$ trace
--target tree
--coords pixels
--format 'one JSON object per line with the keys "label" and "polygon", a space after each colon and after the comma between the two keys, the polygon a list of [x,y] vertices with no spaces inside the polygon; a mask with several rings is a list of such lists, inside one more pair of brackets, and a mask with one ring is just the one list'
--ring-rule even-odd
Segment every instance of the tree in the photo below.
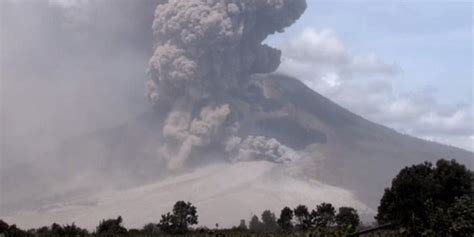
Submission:
{"label": "tree", "polygon": [[467,237],[474,236],[474,195],[465,195],[456,199],[454,205],[448,209],[448,215],[450,218],[450,224],[448,232],[452,236],[463,237]]}
{"label": "tree", "polygon": [[43,236],[50,235],[50,231],[48,226],[45,226],[38,228],[36,232],[41,236]]}
{"label": "tree", "polygon": [[54,236],[64,236],[65,234],[64,235],[64,230],[62,226],[56,223],[53,223],[51,226],[51,235]]}
{"label": "tree", "polygon": [[63,230],[64,236],[72,236],[83,237],[87,235],[88,233],[89,232],[85,229],[83,229],[81,228],[76,226],[75,223],[70,224],[72,225],[67,225],[63,226]]}
{"label": "tree", "polygon": [[323,203],[319,205],[317,205],[316,209],[312,213],[313,222],[316,226],[325,228],[326,227],[331,226],[334,222],[335,220],[335,216],[336,212],[334,207],[329,203]]}
{"label": "tree", "polygon": [[7,223],[0,219],[0,233],[6,233],[9,228],[9,225]]}
{"label": "tree", "polygon": [[292,229],[293,227],[292,218],[293,220],[293,211],[288,207],[286,207],[281,210],[280,217],[278,220],[278,224],[282,230],[288,231]]}
{"label": "tree", "polygon": [[142,229],[143,232],[147,234],[153,234],[159,232],[158,224],[151,223],[147,223],[149,224],[144,225]]}
{"label": "tree", "polygon": [[249,223],[249,230],[251,231],[258,232],[262,230],[262,225],[263,225],[260,221],[258,217],[255,215],[253,215]]}
{"label": "tree", "polygon": [[100,222],[99,226],[97,226],[96,230],[98,234],[104,234],[112,236],[115,235],[126,234],[127,232],[126,228],[122,227],[122,222],[123,220],[121,216],[118,216],[117,219],[113,219],[103,220]]}
{"label": "tree", "polygon": [[393,179],[391,187],[386,189],[379,206],[376,219],[380,224],[391,223],[396,227],[402,228],[406,230],[406,234],[410,236],[420,236],[427,233],[433,233],[436,235],[444,235],[449,232],[449,227],[453,221],[446,211],[454,206],[456,201],[460,197],[474,194],[473,187],[474,174],[465,167],[454,160],[450,161],[443,160],[439,160],[434,168],[431,163],[427,162],[402,169],[398,175]]}
{"label": "tree", "polygon": [[177,233],[184,233],[188,232],[188,226],[197,224],[198,223],[198,219],[196,207],[191,204],[190,202],[179,201],[174,205],[173,210],[174,224],[176,227]]}
{"label": "tree", "polygon": [[297,223],[296,227],[301,230],[307,230],[311,225],[311,216],[309,212],[307,207],[303,205],[300,205],[296,207],[294,211],[294,216],[296,217]]}
{"label": "tree", "polygon": [[433,171],[433,180],[434,178],[433,188],[434,190],[433,199],[437,201],[437,204],[444,208],[446,208],[454,203],[456,198],[469,194],[473,194],[474,186],[473,173],[466,168],[465,166],[458,163],[454,160],[449,161],[442,159],[436,162],[436,167]]}
{"label": "tree", "polygon": [[269,232],[273,232],[277,230],[278,226],[275,215],[269,210],[265,210],[262,214],[261,216],[263,224],[263,230]]}
{"label": "tree", "polygon": [[188,232],[189,226],[193,225],[198,224],[198,219],[196,207],[189,202],[179,201],[175,203],[173,209],[173,213],[167,213],[166,215],[162,215],[162,219],[160,221],[159,225],[160,229],[167,233],[174,234],[184,234]]}
{"label": "tree", "polygon": [[241,221],[240,219],[240,223],[238,227],[237,227],[238,229],[244,231],[242,230],[246,230],[248,229],[246,223],[246,222],[243,218]]}
{"label": "tree", "polygon": [[173,218],[172,214],[168,212],[168,213],[165,214],[161,216],[161,219],[158,225],[159,229],[164,232],[167,233],[171,233],[171,234],[175,232],[175,230],[173,224]]}
{"label": "tree", "polygon": [[25,237],[34,236],[31,234],[27,233],[27,232],[20,229],[14,224],[12,226],[11,224],[6,232],[5,236],[10,237]]}
{"label": "tree", "polygon": [[359,225],[360,221],[359,216],[357,212],[358,211],[351,207],[340,207],[336,216],[335,215],[335,219],[337,226],[347,230],[350,232],[354,232]]}

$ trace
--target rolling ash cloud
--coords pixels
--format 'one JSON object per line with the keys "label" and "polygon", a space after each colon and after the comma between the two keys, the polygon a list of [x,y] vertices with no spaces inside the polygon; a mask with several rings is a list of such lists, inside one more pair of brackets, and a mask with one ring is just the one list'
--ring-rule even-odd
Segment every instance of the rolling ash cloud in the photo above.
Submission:
{"label": "rolling ash cloud", "polygon": [[[306,9],[306,0],[191,0],[187,1],[177,0],[162,0],[156,9],[153,29],[155,41],[154,52],[149,64],[151,79],[148,83],[148,97],[157,107],[166,108],[170,111],[164,125],[163,134],[167,142],[159,150],[159,155],[168,161],[169,168],[173,169],[181,167],[189,158],[193,147],[200,146],[214,145],[227,138],[238,129],[238,123],[228,121],[234,109],[232,105],[223,103],[221,98],[231,91],[240,91],[252,74],[273,72],[280,64],[281,51],[270,47],[262,43],[268,35],[282,31],[296,21]],[[257,140],[259,144],[266,143],[268,148],[279,144],[275,139],[243,139],[247,149],[263,146],[248,144]],[[235,143],[235,136],[230,141]],[[233,124],[228,126],[223,124]]]}

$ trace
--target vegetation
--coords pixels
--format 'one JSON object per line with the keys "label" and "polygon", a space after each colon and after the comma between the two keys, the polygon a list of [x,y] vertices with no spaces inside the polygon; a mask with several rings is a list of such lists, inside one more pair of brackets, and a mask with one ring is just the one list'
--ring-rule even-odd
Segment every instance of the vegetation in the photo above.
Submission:
{"label": "vegetation", "polygon": [[119,235],[123,234],[127,232],[127,229],[122,226],[122,217],[120,216],[116,219],[110,219],[101,221],[97,229],[96,233],[103,235],[111,235],[109,236]]}
{"label": "vegetation", "polygon": [[[364,231],[364,236],[411,236],[415,237],[422,236],[469,237],[474,236],[474,173],[455,161],[439,160],[435,166],[427,162],[402,169],[398,175],[393,179],[391,187],[386,189],[379,206],[376,218],[379,227]],[[148,237],[192,234],[194,236],[319,236],[329,237],[350,236],[360,236],[354,232],[362,229],[357,211],[351,207],[340,207],[336,209],[331,203],[323,203],[316,205],[314,211],[303,205],[299,205],[293,209],[285,207],[281,210],[278,219],[274,213],[269,210],[264,210],[260,217],[254,214],[250,219],[248,227],[245,220],[241,220],[239,225],[230,229],[219,229],[217,223],[215,229],[211,230],[206,227],[193,228],[198,222],[197,208],[189,202],[179,201],[173,206],[172,211],[162,215],[159,223],[148,223],[140,229],[127,229],[122,225],[123,221],[121,215],[115,219],[102,220],[92,233],[75,225],[60,225],[55,223],[51,225],[29,230],[21,230],[15,225],[10,225],[0,219],[0,236],[11,237],[40,237],[44,236],[61,237],[71,236],[80,237],[93,236],[102,237],[115,236]]]}
{"label": "vegetation", "polygon": [[262,229],[263,224],[260,222],[259,218],[255,215],[253,215],[249,223],[249,230],[253,232],[260,232],[263,228]]}
{"label": "vegetation", "polygon": [[311,225],[311,217],[307,207],[303,205],[300,205],[295,208],[294,212],[293,212],[296,219],[296,226],[295,226],[297,230],[306,231]]}
{"label": "vegetation", "polygon": [[335,217],[335,220],[338,226],[345,229],[349,232],[354,232],[359,225],[360,221],[359,217],[356,210],[354,208],[348,207],[340,207],[338,213]]}
{"label": "vegetation", "polygon": [[288,207],[286,207],[281,210],[280,218],[278,220],[278,224],[281,229],[288,232],[289,230],[290,232],[293,228],[293,221],[292,223],[293,217],[293,210]]}
{"label": "vegetation", "polygon": [[329,203],[322,203],[316,207],[316,210],[312,212],[312,215],[311,215],[313,219],[312,224],[314,223],[316,226],[325,227],[332,226],[335,221],[336,212],[334,207]]}
{"label": "vegetation", "polygon": [[158,226],[163,232],[170,234],[183,234],[188,232],[189,226],[194,225],[198,223],[198,218],[196,208],[191,203],[182,201],[177,201],[173,208],[173,213],[168,213],[162,216]]}
{"label": "vegetation", "polygon": [[[128,230],[122,226],[123,220],[121,216],[114,219],[101,220],[94,232],[90,233],[85,229],[81,229],[74,224],[62,226],[55,223],[49,227],[47,226],[36,229],[25,231],[19,229],[14,225],[10,226],[0,219],[0,234],[3,233],[7,237],[30,237],[37,236],[68,237],[72,236],[77,237],[87,237],[91,236],[104,237],[114,236],[147,237],[191,234],[194,236],[207,236],[211,235],[222,236],[233,236],[266,235],[281,236],[290,235],[301,233],[325,234],[325,236],[343,236],[353,231],[359,224],[359,218],[356,210],[349,207],[341,207],[339,212],[336,216],[334,207],[328,203],[324,203],[316,206],[316,209],[312,211],[318,218],[319,222],[311,222],[312,215],[309,212],[306,206],[300,205],[293,210],[288,207],[282,209],[278,220],[273,212],[266,210],[261,214],[261,219],[255,215],[251,218],[248,229],[245,220],[241,220],[239,225],[230,229],[226,229],[218,230],[218,223],[215,230],[211,230],[206,227],[192,228],[191,226],[198,224],[198,217],[196,207],[189,202],[179,201],[174,205],[172,213],[163,214],[159,223],[149,223],[145,225],[140,229],[132,229]],[[300,223],[304,223],[304,228],[298,230],[293,228],[293,222]],[[341,217],[340,225],[333,221],[337,215]],[[301,217],[292,214],[297,212]],[[349,225],[354,228],[348,228]],[[357,223],[353,221],[357,219]]]}
{"label": "vegetation", "polygon": [[266,210],[261,214],[263,227],[262,230],[265,232],[275,232],[278,228],[278,226],[276,218],[274,212],[273,214],[270,210]]}
{"label": "vegetation", "polygon": [[464,166],[454,161],[439,160],[435,166],[427,162],[402,169],[398,175],[393,179],[391,187],[386,189],[381,201],[376,218],[379,224],[392,223],[395,227],[400,229],[401,233],[406,236],[450,236],[469,237],[474,235],[474,205],[473,201],[474,189],[474,174]]}

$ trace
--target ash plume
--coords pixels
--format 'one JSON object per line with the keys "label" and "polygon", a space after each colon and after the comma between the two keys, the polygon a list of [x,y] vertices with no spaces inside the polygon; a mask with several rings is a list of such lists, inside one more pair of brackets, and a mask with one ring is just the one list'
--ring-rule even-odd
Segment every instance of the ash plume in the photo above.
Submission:
{"label": "ash plume", "polygon": [[278,163],[283,163],[290,162],[298,158],[297,154],[291,148],[287,147],[279,142],[274,138],[270,138],[262,136],[249,136],[243,140],[239,137],[231,136],[227,141],[225,148],[230,155],[231,153],[230,160],[234,162],[243,161],[257,160],[262,159]]}
{"label": "ash plume", "polygon": [[[160,156],[167,160],[170,168],[180,168],[190,156],[193,147],[217,144],[233,136],[237,129],[235,125],[223,128],[224,124],[234,124],[239,121],[228,121],[235,109],[233,105],[222,101],[230,91],[241,92],[252,74],[273,72],[280,64],[281,51],[262,43],[268,35],[283,31],[300,17],[306,8],[306,0],[160,0],[155,12],[155,18],[153,24],[154,40],[154,53],[150,60],[148,69],[151,79],[147,83],[149,100],[157,107],[164,108],[168,113],[162,132],[166,142],[159,150]],[[171,159],[171,154],[179,154]]]}
{"label": "ash plume", "polygon": [[202,109],[199,117],[191,120],[189,114],[177,111],[174,111],[170,113],[163,129],[163,134],[168,141],[165,146],[160,149],[160,153],[163,157],[168,158],[172,157],[174,159],[168,160],[168,167],[172,169],[181,167],[189,156],[192,148],[195,146],[204,146],[210,144],[216,137],[219,128],[226,119],[230,112],[229,106],[227,104],[217,108],[206,107]]}

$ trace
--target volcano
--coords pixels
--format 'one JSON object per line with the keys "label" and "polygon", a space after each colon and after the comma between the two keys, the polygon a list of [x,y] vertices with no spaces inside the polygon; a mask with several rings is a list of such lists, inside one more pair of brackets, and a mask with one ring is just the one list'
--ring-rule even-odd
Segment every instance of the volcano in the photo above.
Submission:
{"label": "volcano", "polygon": [[150,103],[147,111],[122,125],[98,131],[67,140],[54,152],[34,156],[48,156],[48,165],[39,162],[25,163],[2,172],[1,185],[10,189],[2,193],[0,210],[5,221],[27,228],[56,223],[72,223],[92,229],[103,218],[122,216],[127,227],[139,227],[148,222],[156,222],[178,200],[190,201],[197,207],[201,225],[229,227],[268,208],[277,214],[282,207],[303,204],[311,208],[322,202],[329,202],[337,206],[353,206],[368,221],[374,214],[384,189],[401,168],[411,164],[441,159],[454,159],[473,167],[474,153],[401,134],[391,129],[369,121],[336,104],[312,90],[296,78],[273,73],[281,63],[281,51],[265,44],[264,40],[271,34],[282,32],[299,18],[306,9],[306,0],[159,0],[153,19],[153,52],[148,65],[147,97]]}
{"label": "volcano", "polygon": [[[290,155],[288,160],[280,161],[261,159],[234,161],[222,158],[225,153],[221,147],[209,147],[196,150],[194,155],[201,158],[190,161],[190,165],[180,170],[169,170],[164,163],[157,161],[156,144],[161,142],[160,130],[166,118],[166,113],[154,108],[122,126],[94,133],[68,141],[59,153],[61,168],[51,174],[61,181],[53,195],[38,191],[33,203],[30,197],[4,202],[8,220],[26,226],[36,226],[53,222],[74,221],[78,224],[91,228],[95,227],[98,218],[122,215],[129,225],[139,227],[146,222],[157,221],[160,215],[169,209],[176,200],[187,199],[197,206],[203,224],[212,225],[217,221],[223,226],[237,225],[239,219],[248,219],[251,213],[259,213],[266,208],[277,212],[285,206],[304,204],[311,207],[321,202],[331,202],[338,206],[347,205],[356,207],[367,220],[374,214],[383,190],[402,167],[426,161],[434,161],[440,158],[455,159],[472,167],[473,153],[460,149],[401,134],[389,128],[373,123],[341,107],[310,89],[298,80],[284,75],[270,74],[253,76],[244,96],[227,95],[227,101],[237,107],[243,101],[253,101],[252,106],[238,109],[249,112],[241,122],[241,132],[256,137],[273,137]],[[34,206],[25,205],[25,200],[29,200]]]}

